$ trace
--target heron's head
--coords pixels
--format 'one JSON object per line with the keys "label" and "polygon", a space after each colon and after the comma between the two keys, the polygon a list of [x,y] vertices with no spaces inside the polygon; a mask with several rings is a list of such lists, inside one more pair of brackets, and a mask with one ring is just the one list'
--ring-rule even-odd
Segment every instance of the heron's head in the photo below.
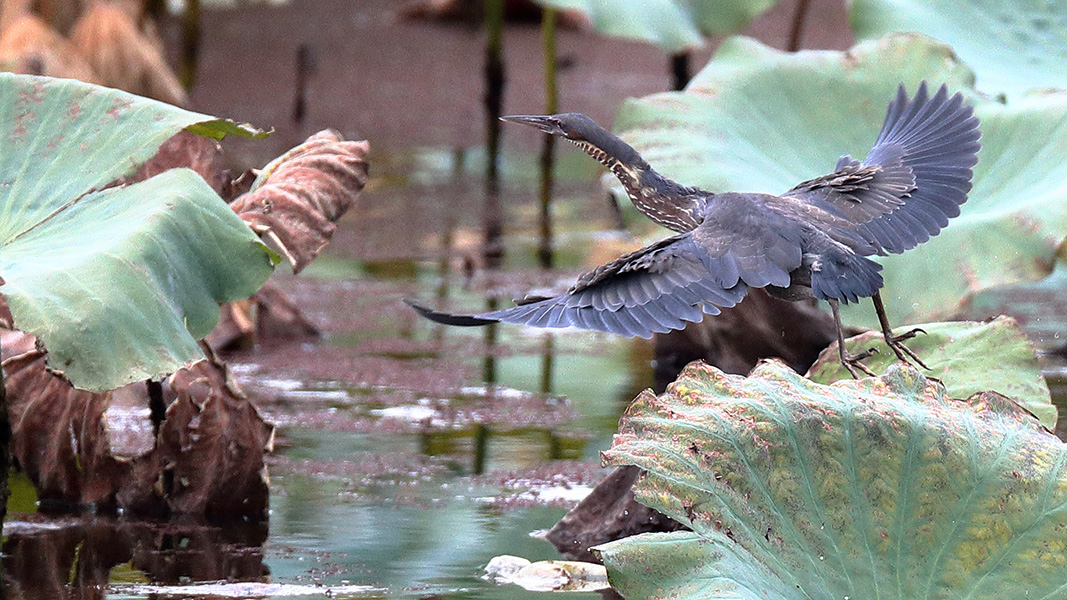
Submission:
{"label": "heron's head", "polygon": [[580,113],[563,113],[552,115],[540,116],[524,115],[506,116],[500,117],[502,121],[524,124],[535,128],[552,135],[563,137],[576,142],[587,141],[593,141],[603,129],[587,116]]}
{"label": "heron's head", "polygon": [[678,232],[690,231],[699,224],[698,211],[702,205],[696,198],[696,194],[707,194],[667,179],[655,172],[634,148],[615,135],[596,124],[592,119],[582,113],[563,113],[553,115],[537,116],[521,115],[500,117],[503,121],[523,124],[568,140],[609,169],[619,180],[636,206],[654,221]]}
{"label": "heron's head", "polygon": [[[586,115],[579,113],[562,113],[553,115],[539,116],[509,116],[501,117],[502,121],[519,123],[536,128],[546,133],[564,138],[575,144],[585,152],[613,170],[617,176],[623,177],[627,174],[636,181],[640,180],[639,172],[649,169],[648,165],[633,148],[611,133],[600,126]],[[617,169],[622,167],[626,173]]]}

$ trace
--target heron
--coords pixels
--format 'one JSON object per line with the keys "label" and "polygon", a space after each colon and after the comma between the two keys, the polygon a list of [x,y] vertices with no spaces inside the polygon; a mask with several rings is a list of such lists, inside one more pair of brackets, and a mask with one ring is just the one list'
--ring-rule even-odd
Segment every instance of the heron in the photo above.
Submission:
{"label": "heron", "polygon": [[839,360],[854,378],[858,370],[874,375],[862,362],[874,349],[852,355],[845,350],[839,306],[871,297],[885,341],[899,360],[928,368],[903,342],[923,331],[917,328],[894,336],[879,291],[883,287],[882,268],[871,256],[903,253],[939,234],[968,198],[980,144],[979,120],[959,92],[950,96],[944,84],[931,96],[924,80],[911,98],[902,83],[888,107],[881,131],[863,162],[842,156],[832,173],[804,181],[780,195],[746,192],[713,192],[679,183],[661,175],[631,146],[581,113],[501,117],[504,121],[526,125],[570,141],[609,169],[622,185],[633,204],[651,220],[676,234],[583,273],[564,294],[527,297],[509,308],[476,314],[451,314],[407,301],[417,312],[434,321],[453,326],[478,326],[501,322],[545,328],[571,327],[645,338],[678,329],[738,304],[750,288],[763,288],[773,296],[793,301],[815,298],[829,303],[836,326]]}

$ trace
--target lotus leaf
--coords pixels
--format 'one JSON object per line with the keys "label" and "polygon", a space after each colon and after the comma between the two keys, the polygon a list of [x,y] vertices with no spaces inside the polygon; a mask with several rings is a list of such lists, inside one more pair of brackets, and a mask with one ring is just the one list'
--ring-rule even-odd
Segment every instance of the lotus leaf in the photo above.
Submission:
{"label": "lotus leaf", "polygon": [[[917,325],[926,332],[908,341],[907,345],[931,368],[924,373],[943,382],[950,397],[961,399],[983,391],[991,390],[1011,398],[1033,413],[1049,429],[1055,428],[1058,410],[1052,403],[1049,387],[1044,378],[1033,347],[1015,320],[1009,317],[999,317],[990,323],[968,322],[946,322]],[[883,372],[898,359],[885,344],[881,333],[868,332],[846,340],[846,350],[856,353],[875,347],[879,352],[864,362],[876,372]],[[807,375],[811,379],[822,384],[852,378],[841,365],[835,344],[822,353]],[[908,326],[895,331],[899,335],[912,327]]]}
{"label": "lotus leaf", "polygon": [[703,35],[721,35],[737,32],[762,13],[777,4],[778,0],[534,0],[546,8],[580,11],[589,18],[597,32],[605,35],[639,40],[651,43],[670,53],[676,53],[703,46]]}
{"label": "lotus leaf", "polygon": [[875,598],[923,599],[928,598],[1067,598],[1067,482],[1065,445],[1018,405],[997,393],[985,392],[964,401],[947,398],[944,386],[907,366],[893,366],[885,376],[823,386],[803,378],[779,362],[765,362],[746,377],[727,375],[703,363],[692,363],[661,397],[645,391],[627,410],[606,461],[614,465],[636,465],[647,473],[634,487],[638,500],[689,526],[693,531],[635,536],[598,547],[613,585],[630,598],[726,599]]}
{"label": "lotus leaf", "polygon": [[921,33],[950,44],[962,60],[976,70],[978,88],[988,93],[1004,93],[1013,98],[1032,88],[1067,88],[1067,3],[1047,0],[1001,0],[994,2],[969,0],[851,0],[850,16],[857,39],[864,40],[878,38],[890,32],[908,31]]}
{"label": "lotus leaf", "polygon": [[[783,193],[797,183],[832,171],[840,154],[863,158],[878,135],[888,103],[901,81],[913,92],[922,79],[963,92],[976,107],[983,135],[973,189],[960,215],[934,239],[906,253],[883,258],[887,310],[893,323],[932,321],[957,313],[974,293],[993,287],[1048,276],[1067,232],[1067,115],[1067,92],[1032,95],[1006,106],[973,93],[973,73],[955,57],[950,48],[920,35],[896,35],[858,45],[846,52],[826,51],[783,53],[746,38],[730,38],[683,92],[658,94],[626,103],[620,112],[614,128],[663,174],[711,191],[745,191]],[[844,318],[854,324],[877,325],[869,305],[846,307]]]}
{"label": "lotus leaf", "polygon": [[147,378],[157,378],[203,356],[195,340],[207,334],[218,320],[218,303],[248,297],[266,280],[271,270],[270,257],[261,242],[200,177],[188,169],[175,169],[133,185],[108,187],[149,159],[166,139],[185,128],[219,139],[227,134],[258,135],[254,130],[129,94],[75,81],[0,73],[0,136],[6,147],[0,159],[0,288],[8,302],[17,327],[37,336],[49,350],[49,365],[81,388],[102,391]]}

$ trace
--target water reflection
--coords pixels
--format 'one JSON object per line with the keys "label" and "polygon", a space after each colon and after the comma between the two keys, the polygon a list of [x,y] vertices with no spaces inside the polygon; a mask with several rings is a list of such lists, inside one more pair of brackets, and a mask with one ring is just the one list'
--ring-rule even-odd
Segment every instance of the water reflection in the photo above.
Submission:
{"label": "water reflection", "polygon": [[[453,248],[458,220],[457,209],[454,195],[449,194],[444,197],[444,215],[438,252],[436,273],[437,279],[437,286],[435,296],[439,306],[445,304],[449,297],[449,291],[452,284],[452,270]],[[456,148],[452,155],[452,182],[459,182],[465,170],[467,152],[466,148]],[[434,339],[438,342],[443,341],[445,334],[445,326],[441,325],[434,328]]]}
{"label": "water reflection", "polygon": [[140,580],[172,585],[194,581],[266,581],[270,572],[264,561],[264,544],[268,537],[266,524],[230,524],[223,528],[202,523],[190,524],[136,522],[102,517],[69,518],[61,521],[42,521],[31,516],[25,521],[14,515],[5,525],[6,540],[3,545],[3,563],[7,598],[52,600],[67,597],[76,589],[78,598],[104,598],[108,584],[125,574]]}
{"label": "water reflection", "polygon": [[582,460],[588,445],[588,438],[582,436],[564,435],[552,429],[530,428],[503,430],[485,425],[478,425],[471,429],[442,432],[430,432],[420,435],[419,451],[426,456],[441,459],[459,475],[479,475],[492,470],[521,469],[555,460]]}
{"label": "water reflection", "polygon": [[472,469],[472,473],[476,475],[480,475],[484,473],[487,456],[488,443],[489,439],[489,428],[483,424],[479,424],[475,428],[474,461]]}
{"label": "water reflection", "polygon": [[[482,380],[490,390],[497,384],[497,361],[496,354],[497,350],[498,328],[498,323],[492,323],[482,328],[484,332],[484,346],[482,364]],[[487,297],[485,305],[485,312],[496,311],[499,307],[499,300],[494,294]]]}
{"label": "water reflection", "polygon": [[554,334],[550,333],[544,333],[541,351],[541,380],[539,390],[542,394],[549,395],[553,393],[553,367],[555,360],[555,341]]}

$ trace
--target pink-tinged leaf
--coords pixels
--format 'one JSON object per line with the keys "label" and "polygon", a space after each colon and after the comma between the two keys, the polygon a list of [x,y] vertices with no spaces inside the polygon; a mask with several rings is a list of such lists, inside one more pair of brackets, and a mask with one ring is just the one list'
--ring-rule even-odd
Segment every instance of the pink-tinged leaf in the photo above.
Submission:
{"label": "pink-tinged leaf", "polygon": [[328,243],[336,227],[333,223],[354,205],[360,191],[366,183],[368,166],[366,157],[370,146],[364,141],[345,141],[335,132],[327,130],[313,135],[305,142],[266,165],[250,192],[236,199],[231,205],[234,211],[281,253],[292,265],[294,272],[298,272],[311,262]]}

